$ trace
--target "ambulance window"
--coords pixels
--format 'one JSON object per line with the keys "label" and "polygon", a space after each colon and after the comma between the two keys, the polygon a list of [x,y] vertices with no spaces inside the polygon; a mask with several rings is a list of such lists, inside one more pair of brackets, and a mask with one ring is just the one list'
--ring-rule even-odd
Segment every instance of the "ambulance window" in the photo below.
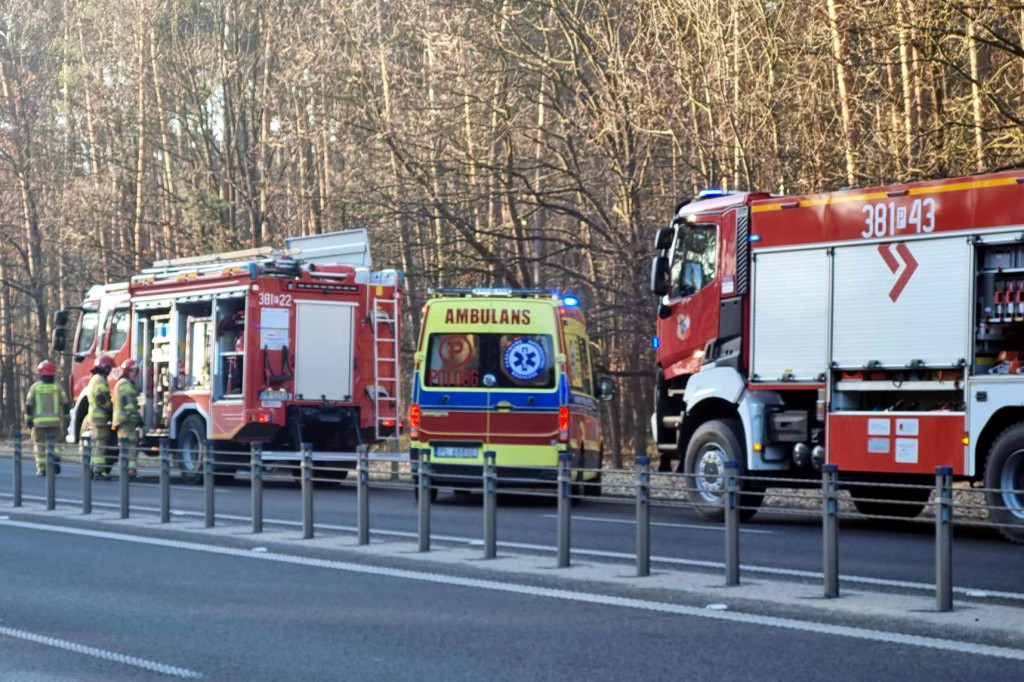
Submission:
{"label": "ambulance window", "polygon": [[579,337],[578,339],[579,353],[581,365],[581,379],[584,393],[593,396],[593,377],[591,360],[587,343],[585,338]]}
{"label": "ambulance window", "polygon": [[711,283],[715,277],[717,250],[717,227],[713,224],[688,225],[680,231],[673,260],[671,272],[672,287],[671,298],[677,298],[691,296]]}
{"label": "ambulance window", "polygon": [[105,350],[115,351],[120,350],[127,340],[128,336],[129,322],[129,315],[128,310],[124,309],[114,311],[111,326]]}
{"label": "ambulance window", "polygon": [[470,388],[502,388],[506,389],[527,388],[555,388],[553,340],[547,335],[448,333],[430,335],[427,352],[428,357],[424,385]]}
{"label": "ambulance window", "polygon": [[75,348],[75,353],[86,353],[91,350],[94,341],[96,337],[97,325],[99,316],[98,311],[84,311],[81,319],[77,342]]}

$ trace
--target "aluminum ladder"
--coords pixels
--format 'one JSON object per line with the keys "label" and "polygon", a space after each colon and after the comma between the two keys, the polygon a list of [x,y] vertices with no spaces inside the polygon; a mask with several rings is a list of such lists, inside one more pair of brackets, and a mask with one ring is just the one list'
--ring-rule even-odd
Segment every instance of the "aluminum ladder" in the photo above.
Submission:
{"label": "aluminum ladder", "polygon": [[[399,304],[398,298],[374,298],[372,313],[374,366],[374,378],[373,391],[375,436],[377,440],[388,439],[398,440],[402,415],[400,373]],[[382,407],[393,407],[393,416],[382,415]],[[388,420],[394,424],[388,425]]]}

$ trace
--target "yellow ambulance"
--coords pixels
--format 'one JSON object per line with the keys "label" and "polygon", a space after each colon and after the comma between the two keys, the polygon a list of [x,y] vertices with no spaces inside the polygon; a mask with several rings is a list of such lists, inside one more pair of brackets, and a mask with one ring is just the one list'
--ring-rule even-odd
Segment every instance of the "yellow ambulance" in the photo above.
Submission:
{"label": "yellow ambulance", "polygon": [[[479,487],[484,451],[494,451],[499,478],[524,479],[539,482],[555,482],[559,452],[571,452],[573,467],[600,469],[603,443],[599,402],[613,399],[614,386],[609,378],[598,379],[593,366],[585,321],[575,297],[544,289],[435,289],[423,310],[409,418],[412,461],[428,454],[431,464],[433,486],[460,489]],[[585,481],[600,482],[599,473],[584,474]],[[586,493],[599,494],[600,486],[582,486]]]}

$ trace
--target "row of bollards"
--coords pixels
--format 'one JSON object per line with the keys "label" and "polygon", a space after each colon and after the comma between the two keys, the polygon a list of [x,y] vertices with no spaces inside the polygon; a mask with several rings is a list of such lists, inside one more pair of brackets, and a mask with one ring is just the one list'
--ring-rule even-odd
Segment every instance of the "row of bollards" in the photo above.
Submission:
{"label": "row of bollards", "polygon": [[[937,610],[948,611],[953,609],[952,558],[953,474],[951,467],[936,468],[935,558]],[[821,492],[823,583],[825,598],[839,598],[839,473],[837,465],[825,464],[822,474]],[[730,586],[740,585],[740,518],[742,498],[739,462],[731,461],[724,463],[722,505],[724,517],[725,583]],[[636,576],[649,576],[651,571],[650,531],[651,486],[650,457],[638,456],[636,472]],[[556,565],[563,569],[571,565],[571,510],[574,486],[569,452],[559,454],[557,473]],[[486,451],[482,473],[484,559],[497,557],[497,497],[498,475],[494,451]],[[413,463],[418,501],[418,551],[430,551],[432,474],[429,454],[423,451]],[[357,540],[360,545],[370,544],[369,449],[362,445],[357,452]],[[312,446],[303,443],[300,462],[301,480],[302,538],[314,537],[314,470]],[[252,533],[263,532],[263,465],[261,445],[251,445]],[[159,441],[159,522],[169,523],[171,514],[170,473],[172,458],[167,438]],[[215,524],[215,471],[212,442],[207,441],[202,470],[204,494],[204,526],[211,529]],[[135,446],[123,439],[119,443],[119,518],[128,519],[130,512],[129,449]],[[79,445],[82,474],[81,514],[93,513],[89,439],[83,438]],[[46,439],[45,510],[56,509],[55,471],[57,462],[54,437]],[[23,506],[23,441],[20,434],[15,434],[13,454],[13,507]]]}

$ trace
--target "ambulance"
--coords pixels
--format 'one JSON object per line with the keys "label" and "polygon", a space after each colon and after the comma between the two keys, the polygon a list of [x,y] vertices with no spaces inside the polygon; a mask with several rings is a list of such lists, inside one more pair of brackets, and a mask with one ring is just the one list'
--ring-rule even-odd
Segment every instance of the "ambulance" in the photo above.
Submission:
{"label": "ambulance", "polygon": [[[570,452],[574,468],[600,469],[604,441],[600,421],[600,402],[612,400],[615,386],[608,377],[597,379],[584,319],[575,297],[547,289],[445,289],[433,290],[423,310],[409,415],[412,462],[429,457],[432,473],[432,497],[436,497],[438,487],[459,490],[478,488],[486,451],[494,451],[499,479],[517,479],[506,486],[536,485],[556,481],[559,452]],[[576,480],[599,484],[599,472],[582,472]],[[576,492],[592,495],[600,494],[600,485],[584,485]]]}

